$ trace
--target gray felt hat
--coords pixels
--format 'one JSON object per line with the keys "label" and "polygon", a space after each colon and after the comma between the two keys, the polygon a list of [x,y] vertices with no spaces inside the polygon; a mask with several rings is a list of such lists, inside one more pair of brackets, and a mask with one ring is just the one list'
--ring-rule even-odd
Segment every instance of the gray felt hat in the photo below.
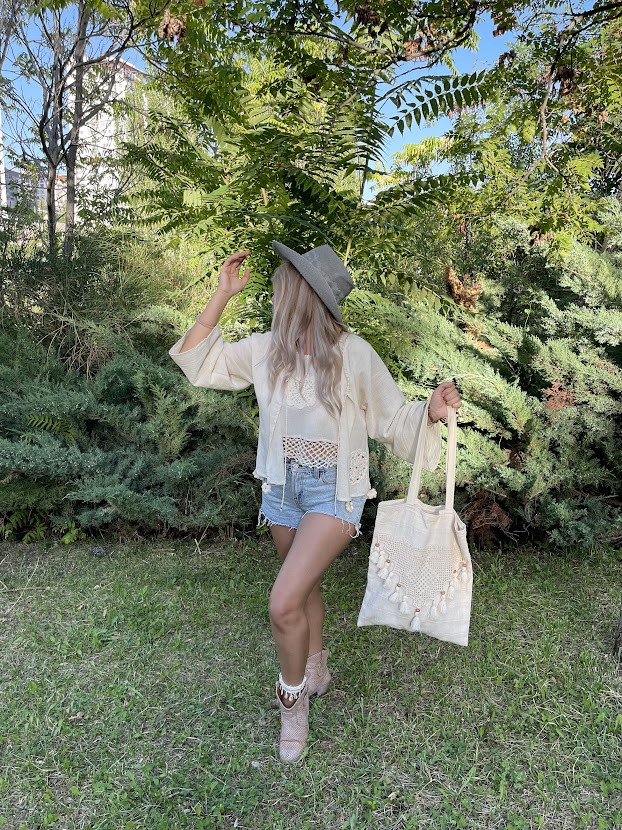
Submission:
{"label": "gray felt hat", "polygon": [[350,275],[340,258],[329,245],[323,245],[315,248],[301,255],[278,241],[272,240],[272,246],[274,250],[281,258],[290,262],[318,295],[330,312],[341,325],[345,327],[338,305],[350,292],[354,286]]}

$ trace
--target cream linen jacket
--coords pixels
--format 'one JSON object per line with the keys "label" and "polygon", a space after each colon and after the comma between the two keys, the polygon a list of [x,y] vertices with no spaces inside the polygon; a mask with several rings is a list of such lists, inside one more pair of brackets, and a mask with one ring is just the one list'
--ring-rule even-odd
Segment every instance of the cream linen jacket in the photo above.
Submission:
{"label": "cream linen jacket", "polygon": [[[368,436],[381,442],[400,458],[413,463],[420,430],[426,429],[424,463],[425,469],[434,470],[439,462],[441,448],[440,423],[430,424],[427,415],[429,401],[407,402],[380,357],[368,342],[351,332],[342,335],[343,365],[341,380],[342,409],[338,427],[337,500],[347,502],[354,497],[376,495],[370,491]],[[268,354],[272,336],[270,332],[254,334],[237,342],[225,342],[217,325],[204,340],[185,352],[180,351],[189,328],[169,351],[169,355],[180,367],[193,386],[239,392],[254,383],[259,409],[259,439],[254,476],[269,484],[283,485],[285,478],[280,411],[283,405],[283,389],[280,383],[271,395],[269,385]]]}

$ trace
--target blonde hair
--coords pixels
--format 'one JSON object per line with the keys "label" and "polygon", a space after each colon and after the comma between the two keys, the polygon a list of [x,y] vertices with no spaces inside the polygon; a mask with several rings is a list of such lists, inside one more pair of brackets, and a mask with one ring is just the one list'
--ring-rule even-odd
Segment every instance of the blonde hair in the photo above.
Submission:
{"label": "blonde hair", "polygon": [[311,359],[316,375],[316,394],[332,415],[339,416],[341,409],[339,390],[342,366],[342,354],[339,343],[343,329],[314,291],[291,263],[284,261],[276,269],[272,278],[274,293],[273,306],[272,343],[270,353],[270,382],[273,390],[278,378],[285,384],[291,377],[299,377],[301,385],[304,378],[305,333],[309,330]]}

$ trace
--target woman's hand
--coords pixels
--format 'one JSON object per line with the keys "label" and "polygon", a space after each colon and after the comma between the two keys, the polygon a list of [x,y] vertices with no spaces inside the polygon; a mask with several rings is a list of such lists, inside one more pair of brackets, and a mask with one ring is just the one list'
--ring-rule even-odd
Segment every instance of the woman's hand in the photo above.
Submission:
{"label": "woman's hand", "polygon": [[250,269],[247,268],[242,276],[239,275],[240,268],[250,251],[243,251],[234,253],[226,259],[219,272],[218,291],[230,298],[244,289],[250,276]]}
{"label": "woman's hand", "polygon": [[442,418],[447,418],[447,407],[450,406],[455,409],[459,409],[461,405],[461,399],[453,382],[443,382],[434,391],[431,396],[428,410],[429,418],[433,423]]}

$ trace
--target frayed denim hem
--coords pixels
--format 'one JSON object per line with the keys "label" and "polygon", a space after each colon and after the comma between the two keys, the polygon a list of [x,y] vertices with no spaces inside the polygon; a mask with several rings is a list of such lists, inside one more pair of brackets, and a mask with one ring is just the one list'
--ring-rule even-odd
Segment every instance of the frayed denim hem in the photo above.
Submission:
{"label": "frayed denim hem", "polygon": [[[271,520],[260,508],[257,519],[257,528],[266,527],[270,528],[274,525],[287,528],[290,530],[297,530],[297,527],[285,525]],[[361,523],[354,524],[342,518],[342,530],[345,531],[347,529],[351,539],[357,539],[361,534]],[[310,513],[312,514],[325,515],[332,515],[322,511],[313,510],[305,512],[302,518]],[[350,531],[350,527],[354,527],[354,534]],[[340,517],[332,516],[336,518]]]}
{"label": "frayed denim hem", "polygon": [[[335,514],[320,510],[310,510],[305,512],[301,520],[307,515],[311,514],[328,516],[332,518],[341,519],[343,532],[348,531],[351,539],[357,539],[361,534],[361,523],[354,523]],[[354,526],[354,535],[349,529]]]}
{"label": "frayed denim hem", "polygon": [[[349,535],[352,540],[359,538],[358,537],[362,535],[361,526],[360,522],[359,524],[354,525],[355,531],[354,535],[353,536],[351,532]],[[353,523],[348,523],[347,521],[342,519],[342,524],[352,525],[351,524]]]}
{"label": "frayed denim hem", "polygon": [[285,527],[291,530],[296,530],[296,527],[280,524],[277,522],[270,520],[260,508],[257,519],[257,528],[266,527],[270,528],[274,525],[276,526]]}

